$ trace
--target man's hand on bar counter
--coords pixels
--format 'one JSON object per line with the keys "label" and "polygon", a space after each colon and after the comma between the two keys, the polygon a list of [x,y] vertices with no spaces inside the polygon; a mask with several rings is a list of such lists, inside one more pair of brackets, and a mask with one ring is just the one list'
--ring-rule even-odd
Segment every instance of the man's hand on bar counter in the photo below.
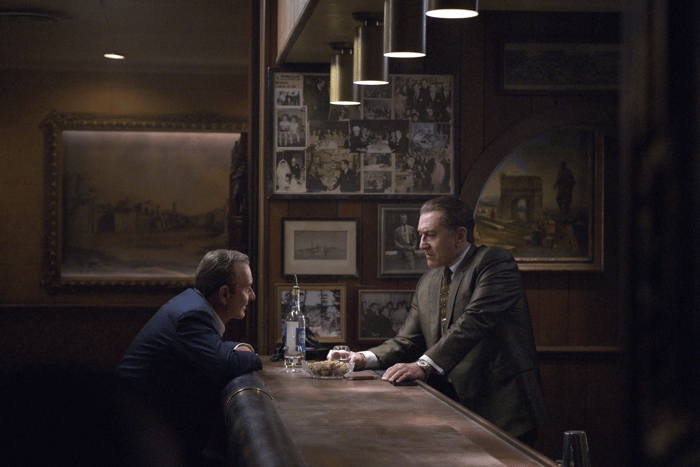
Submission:
{"label": "man's hand on bar counter", "polygon": [[345,350],[331,350],[327,356],[327,360],[332,360],[345,361],[349,363],[354,363],[354,371],[358,371],[364,369],[366,365],[366,357],[362,353],[358,353]]}
{"label": "man's hand on bar counter", "polygon": [[426,381],[429,375],[428,375],[427,371],[422,368],[416,363],[398,363],[387,369],[381,379],[391,382],[396,382],[400,383],[411,380],[419,380]]}
{"label": "man's hand on bar counter", "polygon": [[[425,370],[416,363],[398,363],[386,370],[382,377],[382,380],[400,383],[411,380],[419,380],[426,381],[429,375],[428,371]],[[359,371],[364,369],[367,363],[366,356],[362,353],[347,351],[331,350],[327,356],[327,360],[333,360],[346,361],[354,363],[354,371]]]}

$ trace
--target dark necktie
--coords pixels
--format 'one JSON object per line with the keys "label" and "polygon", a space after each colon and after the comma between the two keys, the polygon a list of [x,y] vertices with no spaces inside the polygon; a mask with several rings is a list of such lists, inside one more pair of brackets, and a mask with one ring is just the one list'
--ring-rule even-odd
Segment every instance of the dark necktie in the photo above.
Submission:
{"label": "dark necktie", "polygon": [[441,320],[440,323],[441,334],[444,335],[446,331],[446,326],[447,322],[446,313],[448,294],[451,281],[452,270],[448,267],[445,267],[440,292],[440,296],[439,307]]}

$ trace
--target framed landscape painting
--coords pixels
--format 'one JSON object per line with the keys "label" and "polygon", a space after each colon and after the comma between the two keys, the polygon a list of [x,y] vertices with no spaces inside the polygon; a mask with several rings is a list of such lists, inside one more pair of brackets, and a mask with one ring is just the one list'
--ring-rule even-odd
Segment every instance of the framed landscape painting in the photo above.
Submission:
{"label": "framed landscape painting", "polygon": [[232,170],[244,126],[228,119],[209,116],[105,117],[86,115],[52,114],[43,123],[47,165],[46,194],[47,250],[45,260],[44,285],[53,290],[90,286],[135,287],[180,287],[192,284],[196,267],[203,256],[209,250],[228,247],[230,214],[239,208],[231,206]]}
{"label": "framed landscape painting", "polygon": [[573,125],[545,132],[520,145],[499,164],[481,191],[475,213],[475,239],[477,244],[500,246],[510,251],[523,270],[603,270],[603,163],[604,138],[602,134],[592,127]]}

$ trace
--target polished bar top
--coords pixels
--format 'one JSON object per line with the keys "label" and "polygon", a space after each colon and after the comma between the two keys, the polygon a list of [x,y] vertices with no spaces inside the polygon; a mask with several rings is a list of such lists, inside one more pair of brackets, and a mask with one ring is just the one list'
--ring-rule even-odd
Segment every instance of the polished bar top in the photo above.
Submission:
{"label": "polished bar top", "polygon": [[422,467],[439,462],[440,467],[457,466],[538,466],[557,467],[554,462],[508,435],[501,430],[421,382],[416,386],[394,386],[383,380],[313,379],[306,373],[287,373],[280,362],[270,362],[268,358],[263,358],[264,370],[257,373],[273,399],[280,417],[309,467],[345,466]]}

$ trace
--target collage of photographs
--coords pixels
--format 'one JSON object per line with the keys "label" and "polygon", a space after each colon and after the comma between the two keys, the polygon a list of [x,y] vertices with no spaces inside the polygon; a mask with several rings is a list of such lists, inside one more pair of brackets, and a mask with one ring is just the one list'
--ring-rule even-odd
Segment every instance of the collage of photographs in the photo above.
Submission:
{"label": "collage of photographs", "polygon": [[453,194],[455,166],[453,77],[448,75],[391,75],[388,85],[360,86],[361,106],[330,105],[329,96],[330,74],[316,73],[274,72],[272,77],[274,100],[274,149],[272,195],[368,195]]}

